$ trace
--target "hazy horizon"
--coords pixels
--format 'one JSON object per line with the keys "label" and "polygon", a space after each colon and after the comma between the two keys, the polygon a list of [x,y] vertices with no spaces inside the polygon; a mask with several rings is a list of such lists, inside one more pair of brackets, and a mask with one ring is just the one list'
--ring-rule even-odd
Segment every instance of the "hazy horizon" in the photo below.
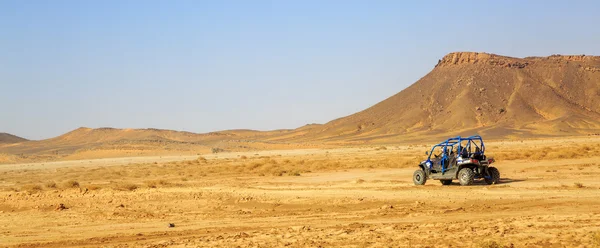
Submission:
{"label": "hazy horizon", "polygon": [[365,109],[397,93],[427,74],[442,56],[450,52],[461,51],[484,52],[516,57],[574,54],[600,55],[600,31],[592,26],[600,21],[600,1],[525,1],[484,2],[474,1],[447,2],[441,1],[406,2],[398,1],[285,1],[221,1],[217,2],[181,1],[114,1],[92,2],[68,1],[45,2],[1,1],[0,6],[0,52],[3,58],[0,62],[0,104],[4,107],[0,114],[0,131],[31,139],[51,138],[80,127],[149,128],[168,129],[200,133],[232,129],[272,130],[297,128],[310,123],[324,123]]}

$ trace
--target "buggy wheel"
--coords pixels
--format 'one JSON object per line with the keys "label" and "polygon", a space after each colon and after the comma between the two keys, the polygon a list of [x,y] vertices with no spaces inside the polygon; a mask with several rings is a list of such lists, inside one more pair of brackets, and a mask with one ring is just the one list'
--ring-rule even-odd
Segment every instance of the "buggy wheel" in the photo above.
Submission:
{"label": "buggy wheel", "polygon": [[459,183],[463,186],[473,185],[475,174],[472,169],[468,168],[463,168],[459,171],[458,175]]}
{"label": "buggy wheel", "polygon": [[439,181],[443,184],[441,185],[450,185],[452,182],[452,180],[441,180]]}
{"label": "buggy wheel", "polygon": [[500,173],[498,169],[494,167],[488,167],[487,172],[488,170],[488,173],[491,178],[485,178],[485,182],[489,185],[495,184],[499,183],[500,177]]}
{"label": "buggy wheel", "polygon": [[426,176],[425,171],[424,171],[420,169],[418,170],[416,170],[413,175],[413,181],[415,185],[423,185],[425,184],[427,179]]}

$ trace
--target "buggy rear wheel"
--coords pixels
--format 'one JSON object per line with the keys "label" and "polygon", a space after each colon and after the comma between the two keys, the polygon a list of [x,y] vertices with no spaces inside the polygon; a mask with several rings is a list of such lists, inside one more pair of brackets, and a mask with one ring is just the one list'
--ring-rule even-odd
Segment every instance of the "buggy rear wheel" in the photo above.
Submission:
{"label": "buggy rear wheel", "polygon": [[498,169],[494,167],[488,167],[487,171],[488,171],[490,178],[484,178],[485,182],[489,185],[495,184],[499,183],[500,177],[500,173]]}
{"label": "buggy rear wheel", "polygon": [[472,169],[468,168],[463,168],[459,171],[458,175],[459,183],[463,186],[473,185],[475,174]]}
{"label": "buggy rear wheel", "polygon": [[439,181],[443,184],[441,185],[450,185],[452,182],[452,180],[441,180]]}
{"label": "buggy rear wheel", "polygon": [[413,175],[413,181],[415,185],[423,185],[425,184],[427,179],[426,176],[425,171],[424,171],[421,169],[417,170],[416,170]]}

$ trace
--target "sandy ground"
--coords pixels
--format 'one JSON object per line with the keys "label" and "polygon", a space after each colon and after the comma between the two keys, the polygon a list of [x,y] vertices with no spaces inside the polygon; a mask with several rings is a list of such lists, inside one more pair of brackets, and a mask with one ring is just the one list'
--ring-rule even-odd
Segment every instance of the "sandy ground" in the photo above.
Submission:
{"label": "sandy ground", "polygon": [[[411,178],[415,167],[388,168],[384,165],[354,168],[326,168],[296,175],[264,175],[245,171],[217,172],[200,177],[190,177],[181,182],[159,186],[142,186],[119,190],[107,187],[94,188],[85,185],[86,173],[110,168],[123,170],[119,173],[135,184],[143,185],[148,176],[137,176],[124,172],[151,167],[172,169],[160,172],[167,178],[189,166],[202,170],[210,165],[193,165],[169,163],[173,161],[197,160],[197,156],[174,156],[89,160],[0,166],[1,184],[6,188],[0,192],[0,246],[80,247],[392,247],[593,247],[600,243],[600,182],[596,176],[600,171],[600,156],[579,156],[563,158],[499,160],[495,165],[501,172],[501,184],[487,185],[481,182],[467,187],[456,184],[443,186],[437,181],[429,180],[425,186],[414,186]],[[281,161],[288,159],[310,159],[317,156],[333,156],[342,164],[361,158],[389,157],[404,152],[422,153],[426,148],[395,147],[384,150],[361,148],[260,152],[260,156],[270,155]],[[82,185],[70,188],[45,186],[38,190],[11,190],[7,188],[39,178],[50,179],[77,178]],[[214,154],[204,156],[210,163],[221,164],[225,171],[241,156],[259,156],[254,153]],[[565,145],[564,141],[533,141],[490,144],[496,149],[519,149],[555,143]],[[590,145],[598,144],[596,140],[587,140]]]}

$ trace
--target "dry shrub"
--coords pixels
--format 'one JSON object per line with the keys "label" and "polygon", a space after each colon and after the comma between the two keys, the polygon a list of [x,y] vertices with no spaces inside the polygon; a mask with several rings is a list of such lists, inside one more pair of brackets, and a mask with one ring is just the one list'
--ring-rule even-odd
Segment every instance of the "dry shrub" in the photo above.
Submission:
{"label": "dry shrub", "polygon": [[50,189],[51,188],[56,188],[57,186],[57,185],[54,181],[50,181],[45,183],[45,187]]}
{"label": "dry shrub", "polygon": [[273,159],[265,159],[265,160],[264,162],[268,164],[273,164],[275,165],[279,163],[275,160]]}
{"label": "dry shrub", "polygon": [[264,165],[262,162],[252,162],[251,164],[247,165],[245,169],[250,170],[250,171],[255,170]]}
{"label": "dry shrub", "polygon": [[408,161],[404,161],[400,164],[402,165],[398,167],[402,168],[406,168],[405,167],[417,165],[418,163],[417,161],[413,161],[407,160]]}
{"label": "dry shrub", "polygon": [[485,241],[481,243],[480,243],[479,247],[484,248],[502,248],[507,247],[509,246],[505,246],[500,243],[496,241],[488,240],[489,241]]}
{"label": "dry shrub", "polygon": [[[541,160],[547,157],[547,152],[542,150],[543,151],[531,151],[531,156],[529,158],[533,160]],[[518,157],[517,159],[519,159]]]}
{"label": "dry shrub", "polygon": [[576,158],[577,158],[581,155],[580,154],[573,150],[568,150],[566,149],[561,151],[556,151],[550,152],[547,154],[545,158],[554,159]]}
{"label": "dry shrub", "polygon": [[91,190],[97,190],[103,188],[99,185],[89,185],[85,187],[88,189]]}
{"label": "dry shrub", "polygon": [[247,156],[243,155],[239,158],[244,160],[248,158]]}
{"label": "dry shrub", "polygon": [[583,184],[579,182],[575,182],[574,185],[576,188],[582,188],[585,186]]}
{"label": "dry shrub", "polygon": [[27,185],[23,185],[21,188],[22,191],[25,191],[29,193],[36,193],[41,191],[42,190],[42,186],[41,185],[33,184],[29,184]]}
{"label": "dry shrub", "polygon": [[145,182],[146,186],[150,188],[156,188],[160,186],[166,186],[170,184],[167,181],[163,180],[150,180]]}
{"label": "dry shrub", "polygon": [[72,180],[68,180],[63,183],[63,187],[66,188],[79,188],[80,186],[79,182],[75,180],[71,179]]}
{"label": "dry shrub", "polygon": [[132,191],[138,188],[139,188],[139,186],[135,184],[124,182],[116,184],[113,188],[114,189],[122,191]]}
{"label": "dry shrub", "polygon": [[221,148],[211,148],[212,153],[216,153],[225,152],[225,150]]}
{"label": "dry shrub", "polygon": [[387,147],[383,146],[379,146],[381,147],[377,147],[375,150],[377,151],[382,150],[387,150]]}
{"label": "dry shrub", "polygon": [[207,163],[208,162],[207,159],[201,156],[200,155],[197,159],[198,162],[203,163]]}
{"label": "dry shrub", "polygon": [[592,245],[595,247],[600,247],[600,231],[596,231],[596,232],[592,234]]}

